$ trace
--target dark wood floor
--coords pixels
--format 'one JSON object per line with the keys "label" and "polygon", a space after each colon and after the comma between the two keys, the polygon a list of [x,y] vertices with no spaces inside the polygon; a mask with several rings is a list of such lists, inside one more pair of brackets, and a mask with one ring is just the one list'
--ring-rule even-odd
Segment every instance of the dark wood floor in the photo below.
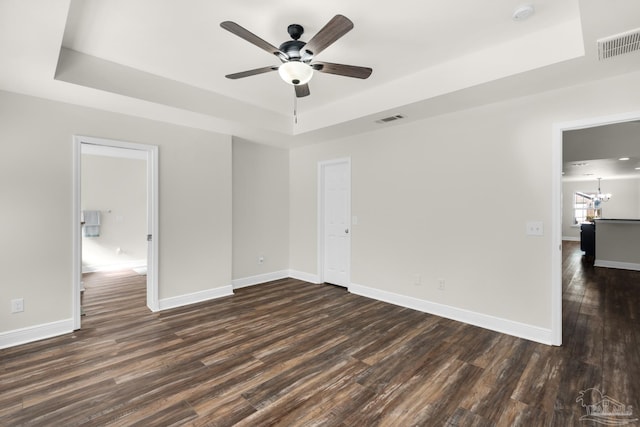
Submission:
{"label": "dark wood floor", "polygon": [[585,263],[575,243],[564,244],[564,346],[550,347],[350,294],[343,289],[327,285],[314,285],[290,279],[238,290],[234,296],[156,314],[146,310],[144,277],[127,272],[86,276],[84,329],[69,335],[0,351],[0,426],[36,425],[51,426],[95,425],[292,426],[579,426],[596,425],[579,419],[587,412],[576,400],[582,390],[594,388],[626,405],[632,405],[635,419],[640,412],[640,273],[596,268]]}

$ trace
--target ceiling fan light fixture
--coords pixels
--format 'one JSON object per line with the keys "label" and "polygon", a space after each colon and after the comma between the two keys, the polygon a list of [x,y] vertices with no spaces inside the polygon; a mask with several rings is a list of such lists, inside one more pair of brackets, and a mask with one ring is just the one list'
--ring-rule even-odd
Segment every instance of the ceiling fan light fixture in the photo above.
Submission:
{"label": "ceiling fan light fixture", "polygon": [[313,75],[313,68],[309,65],[303,62],[297,61],[289,61],[279,65],[278,70],[279,74],[286,83],[293,85],[303,85],[309,82]]}

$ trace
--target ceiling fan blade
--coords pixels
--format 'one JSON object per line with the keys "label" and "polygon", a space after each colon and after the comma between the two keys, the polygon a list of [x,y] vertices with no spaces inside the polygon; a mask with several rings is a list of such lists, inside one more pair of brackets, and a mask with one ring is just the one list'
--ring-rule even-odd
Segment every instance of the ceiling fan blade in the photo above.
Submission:
{"label": "ceiling fan blade", "polygon": [[268,72],[277,70],[279,68],[275,66],[269,66],[245,71],[231,74],[225,76],[226,78],[233,79],[237,79],[251,76]]}
{"label": "ceiling fan blade", "polygon": [[309,96],[310,92],[308,84],[305,84],[301,85],[294,85],[296,96],[297,97],[299,98]]}
{"label": "ceiling fan blade", "polygon": [[312,68],[316,70],[321,72],[356,78],[365,79],[369,77],[372,73],[372,69],[367,67],[354,66],[350,65],[321,62],[316,62],[311,64]]}
{"label": "ceiling fan blade", "polygon": [[351,30],[354,26],[353,22],[344,16],[342,15],[337,15],[329,21],[318,33],[314,35],[304,47],[304,49],[311,52],[315,57],[317,55],[341,37]]}
{"label": "ceiling fan blade", "polygon": [[221,27],[266,51],[277,56],[282,60],[288,59],[288,56],[278,48],[252,33],[236,23],[231,21],[225,21],[220,24]]}

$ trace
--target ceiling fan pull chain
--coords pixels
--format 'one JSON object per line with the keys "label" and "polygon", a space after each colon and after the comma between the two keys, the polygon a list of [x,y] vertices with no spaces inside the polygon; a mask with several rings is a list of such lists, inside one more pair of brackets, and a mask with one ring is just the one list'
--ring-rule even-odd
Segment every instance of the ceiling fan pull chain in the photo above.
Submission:
{"label": "ceiling fan pull chain", "polygon": [[298,123],[297,110],[297,97],[298,96],[294,95],[294,107],[293,111],[294,119],[294,124],[296,124]]}

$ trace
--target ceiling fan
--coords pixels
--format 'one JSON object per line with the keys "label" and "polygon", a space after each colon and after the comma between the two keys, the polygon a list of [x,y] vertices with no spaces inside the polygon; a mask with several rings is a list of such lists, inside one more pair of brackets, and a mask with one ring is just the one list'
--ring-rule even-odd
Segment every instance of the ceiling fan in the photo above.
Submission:
{"label": "ceiling fan", "polygon": [[310,94],[308,83],[313,75],[314,71],[363,79],[368,78],[372,72],[372,68],[349,65],[315,61],[316,56],[353,28],[354,23],[343,15],[336,15],[314,36],[306,43],[299,40],[305,30],[301,25],[295,24],[289,25],[287,30],[292,40],[287,41],[276,47],[252,33],[236,23],[229,21],[222,22],[220,26],[225,29],[277,57],[283,63],[278,66],[268,66],[227,75],[225,77],[233,80],[277,70],[284,81],[294,86],[296,97],[304,97]]}

